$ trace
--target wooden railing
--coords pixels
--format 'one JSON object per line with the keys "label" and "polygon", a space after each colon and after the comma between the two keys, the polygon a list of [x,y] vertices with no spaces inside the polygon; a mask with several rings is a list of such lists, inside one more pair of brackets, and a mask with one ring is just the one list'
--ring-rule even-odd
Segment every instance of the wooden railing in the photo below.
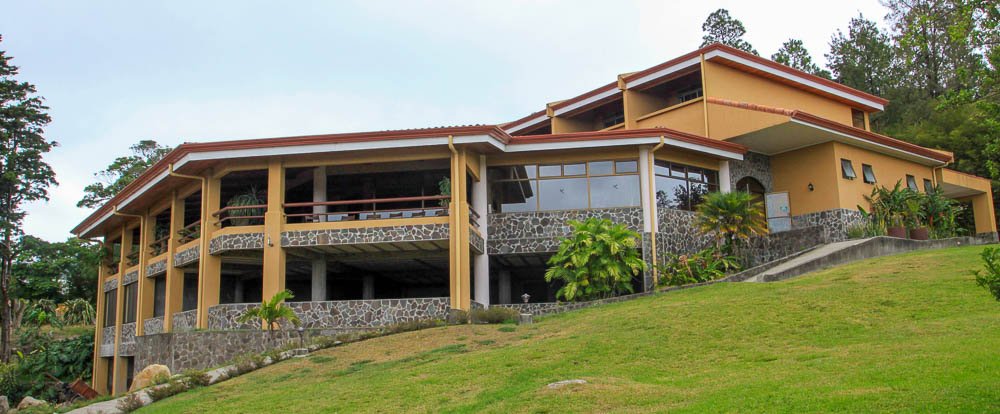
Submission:
{"label": "wooden railing", "polygon": [[139,263],[139,252],[140,251],[136,250],[126,255],[126,263],[129,267],[138,265]]}
{"label": "wooden railing", "polygon": [[201,234],[200,227],[201,223],[200,219],[184,227],[178,231],[179,240],[179,244],[184,244],[189,242],[200,238]]}
{"label": "wooden railing", "polygon": [[153,257],[158,256],[166,252],[170,236],[168,235],[154,241],[149,245],[150,251],[150,255]]}
{"label": "wooden railing", "polygon": [[469,211],[469,217],[470,223],[474,228],[478,230],[480,226],[479,225],[479,221],[481,218],[480,214],[470,206]]}
{"label": "wooden railing", "polygon": [[[304,222],[331,221],[343,221],[423,217],[446,216],[448,212],[447,204],[441,200],[450,200],[452,196],[444,195],[435,196],[422,196],[331,201],[319,202],[306,202],[284,203],[283,207],[286,212],[286,217],[293,219],[298,219]],[[347,206],[344,211],[329,211],[325,213],[307,212],[288,212],[292,210],[311,209],[318,206],[336,207]],[[390,207],[385,204],[415,203],[419,202],[421,206],[407,207]],[[429,206],[430,202],[438,205]]]}
{"label": "wooden railing", "polygon": [[118,261],[114,261],[109,263],[108,263],[104,266],[106,266],[106,270],[108,275],[114,275],[118,273],[119,272],[120,262]]}
{"label": "wooden railing", "polygon": [[215,224],[222,227],[233,226],[237,226],[258,225],[263,224],[264,215],[267,210],[267,204],[260,205],[234,206],[225,207],[213,213],[211,215],[219,220]]}

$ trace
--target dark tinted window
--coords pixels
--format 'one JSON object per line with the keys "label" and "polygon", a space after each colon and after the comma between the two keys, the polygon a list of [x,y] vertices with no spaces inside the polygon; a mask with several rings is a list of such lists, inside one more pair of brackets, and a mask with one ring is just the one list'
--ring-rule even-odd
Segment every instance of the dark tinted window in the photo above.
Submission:
{"label": "dark tinted window", "polygon": [[665,161],[657,160],[654,169],[655,173],[656,199],[657,207],[686,210],[692,210],[700,204],[707,193],[719,191],[718,172],[703,168],[672,163]]}
{"label": "dark tinted window", "polygon": [[856,174],[851,161],[846,159],[841,159],[842,170],[842,174],[843,178],[850,179],[856,179]]}

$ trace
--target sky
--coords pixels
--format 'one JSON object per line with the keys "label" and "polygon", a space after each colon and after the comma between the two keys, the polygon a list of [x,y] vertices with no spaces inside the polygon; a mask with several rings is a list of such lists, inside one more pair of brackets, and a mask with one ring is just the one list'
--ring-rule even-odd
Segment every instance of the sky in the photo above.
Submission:
{"label": "sky", "polygon": [[723,7],[746,25],[748,41],[767,58],[789,38],[801,39],[820,64],[832,35],[860,13],[879,22],[886,13],[877,0],[801,1],[481,1],[139,1],[7,1],[0,12],[0,46],[20,69],[18,79],[35,84],[53,119],[45,134],[60,145],[45,157],[55,170],[60,186],[50,189],[50,201],[28,204],[24,232],[52,241],[62,240],[92,211],[76,207],[86,185],[96,180],[94,174],[143,138],[171,146],[192,142],[453,125],[503,123],[544,108],[545,103],[568,98],[615,80],[618,74],[641,70],[699,48],[703,22],[712,11]]}

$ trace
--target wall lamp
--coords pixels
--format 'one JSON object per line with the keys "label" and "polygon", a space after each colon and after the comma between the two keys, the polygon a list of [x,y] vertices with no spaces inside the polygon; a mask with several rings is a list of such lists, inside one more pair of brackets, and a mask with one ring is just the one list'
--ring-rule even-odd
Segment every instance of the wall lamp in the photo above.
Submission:
{"label": "wall lamp", "polygon": [[814,191],[814,185],[810,182],[808,185],[808,189],[810,192]]}

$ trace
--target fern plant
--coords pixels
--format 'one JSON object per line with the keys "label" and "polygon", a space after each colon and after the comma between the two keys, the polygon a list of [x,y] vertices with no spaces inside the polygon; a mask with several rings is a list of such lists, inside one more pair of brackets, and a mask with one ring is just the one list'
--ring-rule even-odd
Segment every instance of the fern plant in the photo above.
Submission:
{"label": "fern plant", "polygon": [[256,320],[260,320],[264,324],[267,331],[272,332],[281,320],[285,320],[292,323],[296,326],[300,325],[300,320],[291,308],[287,307],[284,303],[285,300],[290,299],[294,297],[291,291],[287,289],[277,293],[269,300],[263,301],[260,307],[248,309],[237,319],[239,323],[244,323]]}
{"label": "fern plant", "polygon": [[571,235],[562,240],[557,252],[548,261],[549,267],[545,274],[546,281],[560,280],[565,284],[557,291],[556,296],[568,301],[605,298],[628,292],[633,292],[632,281],[647,267],[638,254],[637,246],[639,234],[607,219],[590,218],[584,221],[569,221],[573,230]]}
{"label": "fern plant", "polygon": [[703,234],[712,235],[716,241],[716,246],[726,253],[732,253],[737,242],[747,240],[756,235],[763,235],[768,233],[764,211],[762,202],[754,198],[750,193],[739,191],[724,193],[717,192],[708,194],[696,210],[695,224]]}

